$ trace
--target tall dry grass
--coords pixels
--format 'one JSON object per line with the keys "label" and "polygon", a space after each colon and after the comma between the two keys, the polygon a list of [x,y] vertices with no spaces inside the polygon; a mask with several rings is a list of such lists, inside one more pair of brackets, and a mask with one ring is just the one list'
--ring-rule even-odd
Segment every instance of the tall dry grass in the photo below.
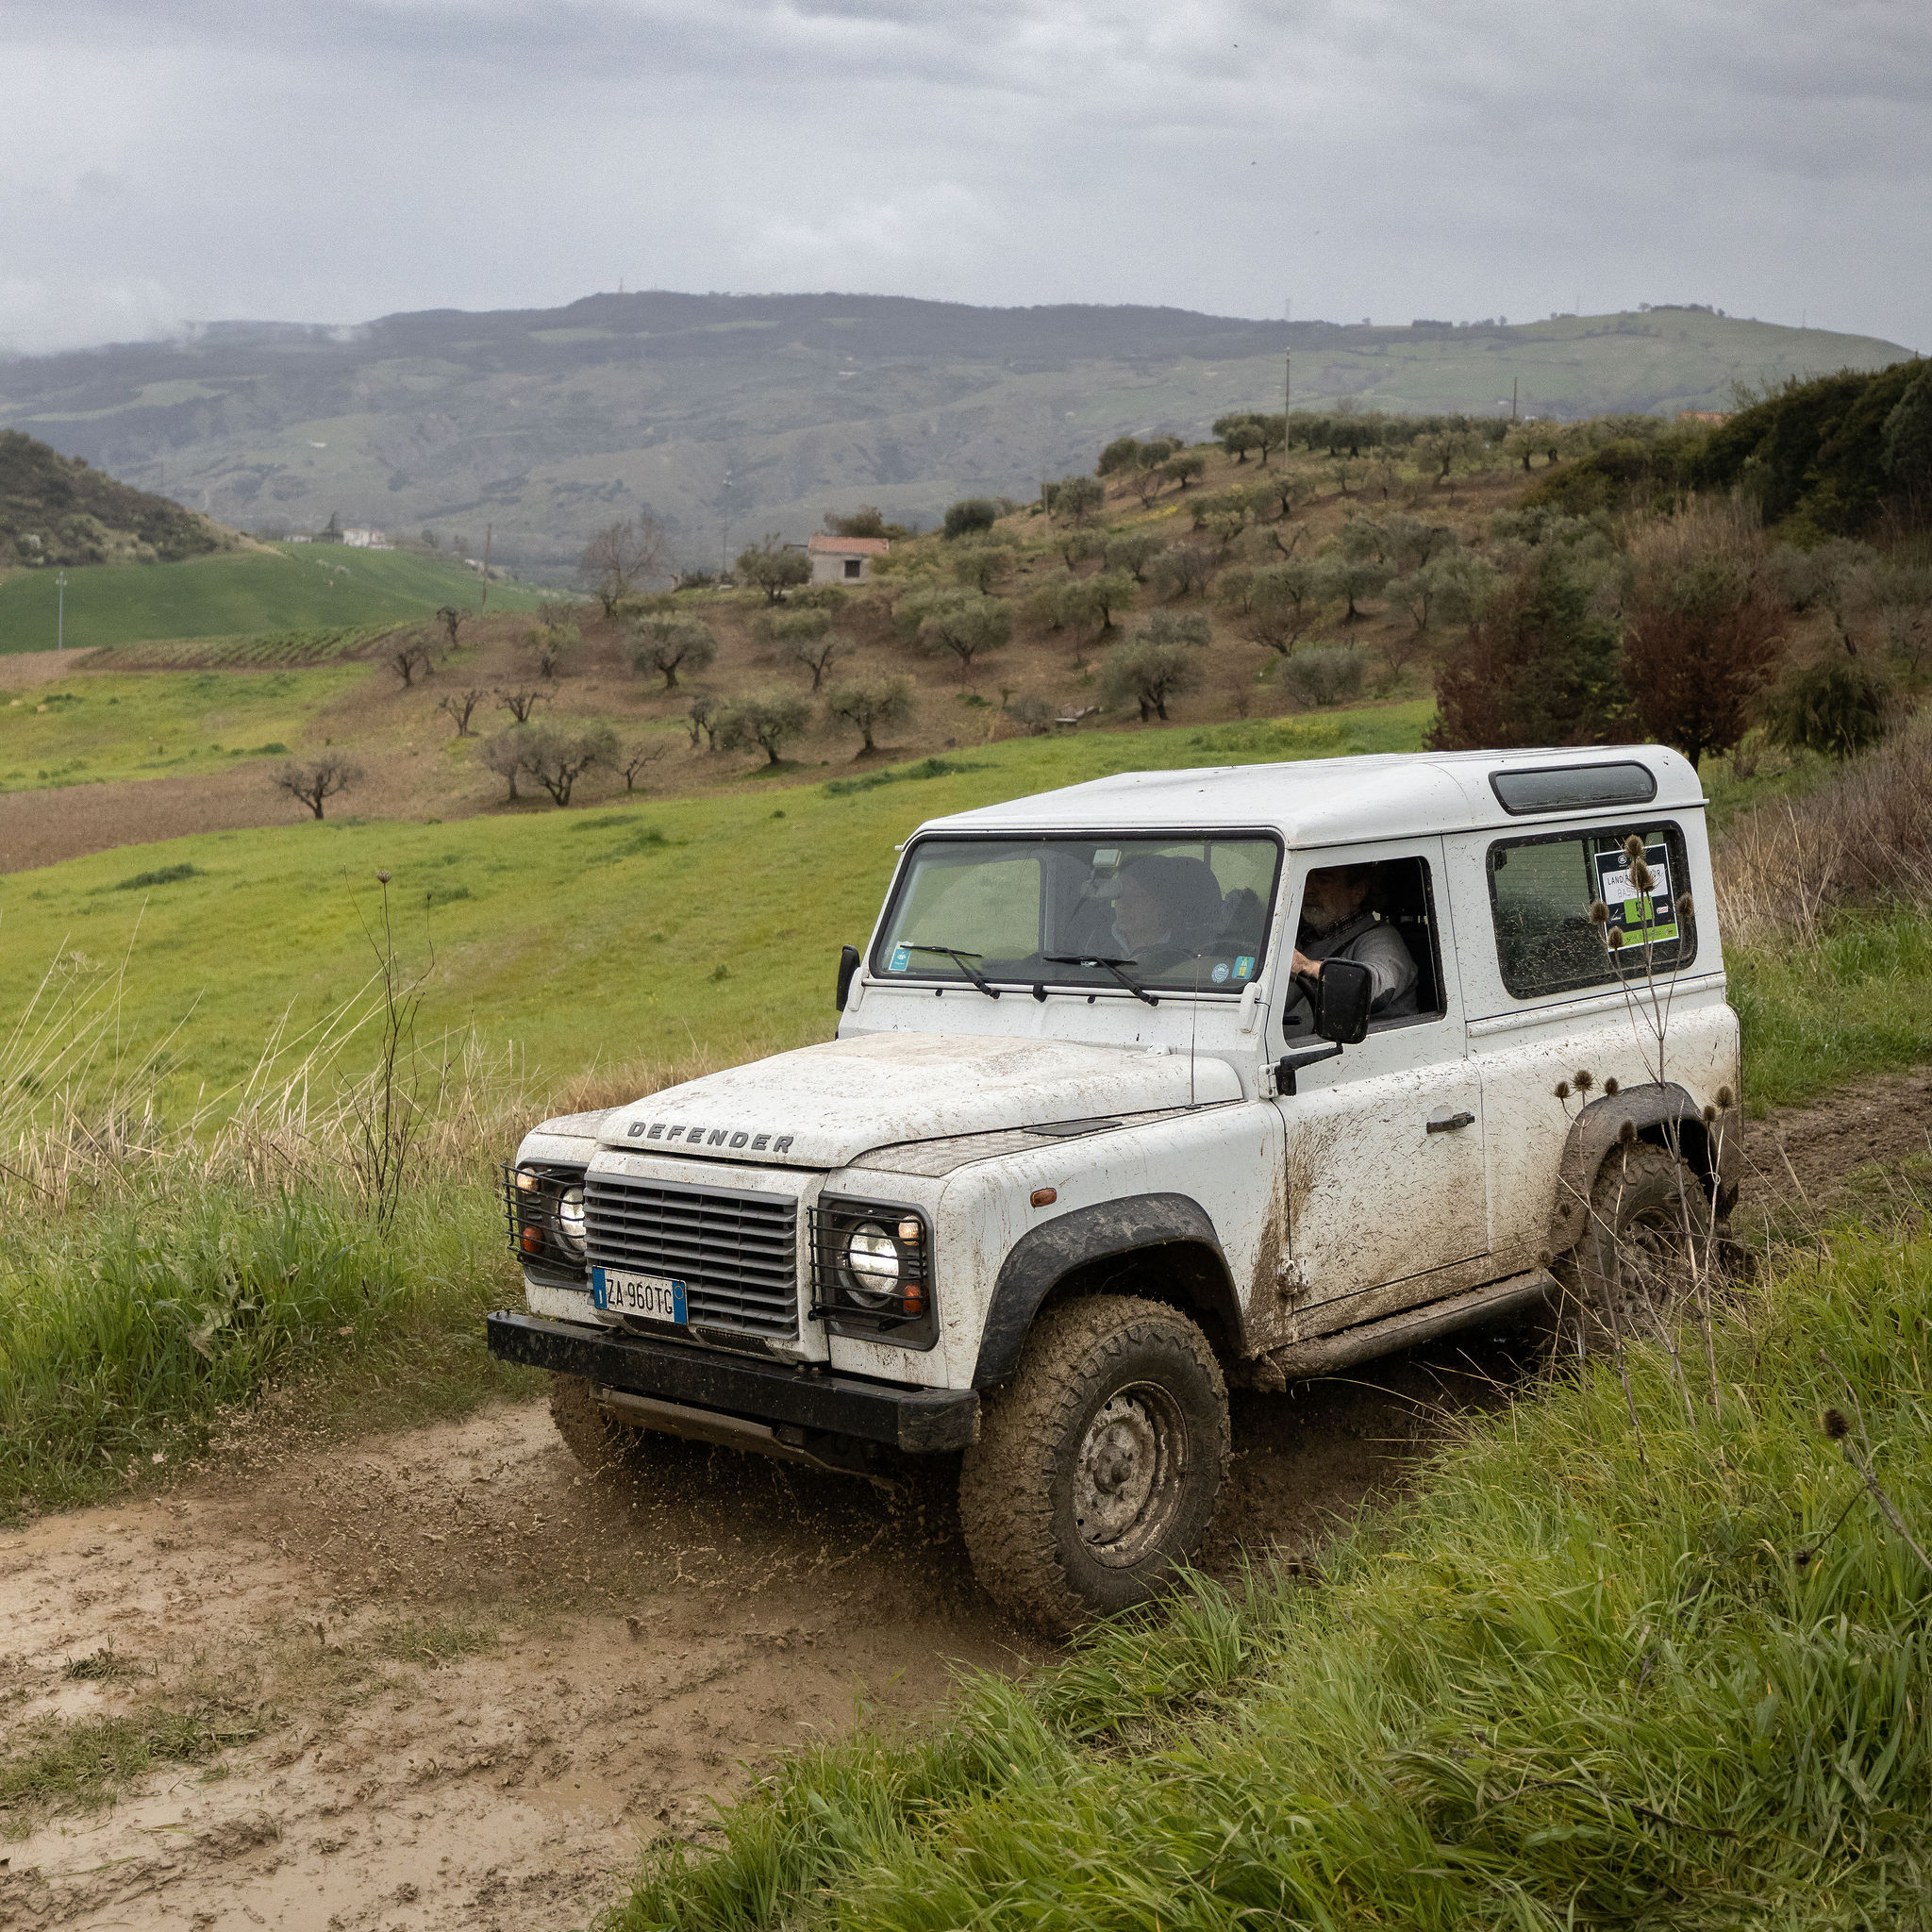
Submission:
{"label": "tall dry grass", "polygon": [[1767,949],[1817,944],[1833,915],[1850,908],[1932,908],[1932,719],[1914,718],[1879,748],[1845,767],[1802,799],[1771,802],[1743,816],[1716,841],[1714,856],[1719,915],[1727,944]]}

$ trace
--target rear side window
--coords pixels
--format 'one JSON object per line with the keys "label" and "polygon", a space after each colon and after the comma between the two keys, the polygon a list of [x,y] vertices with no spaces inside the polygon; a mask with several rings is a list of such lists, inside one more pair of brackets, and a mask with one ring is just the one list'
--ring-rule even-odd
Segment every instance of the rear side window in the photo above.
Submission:
{"label": "rear side window", "polygon": [[[1489,849],[1488,873],[1499,962],[1505,987],[1513,997],[1528,998],[1677,970],[1695,958],[1695,930],[1678,915],[1676,901],[1689,889],[1683,836],[1674,824],[1495,841]],[[1625,843],[1634,832],[1641,836],[1652,881],[1646,892],[1633,881]],[[1608,913],[1603,926],[1591,923],[1590,908],[1601,900]]]}

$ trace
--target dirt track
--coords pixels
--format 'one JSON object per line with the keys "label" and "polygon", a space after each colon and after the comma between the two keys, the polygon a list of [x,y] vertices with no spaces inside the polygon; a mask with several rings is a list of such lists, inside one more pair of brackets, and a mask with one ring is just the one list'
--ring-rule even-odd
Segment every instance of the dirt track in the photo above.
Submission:
{"label": "dirt track", "polygon": [[[775,1750],[848,1727],[858,1703],[911,1716],[942,1701],[954,1662],[1017,1671],[1044,1653],[992,1612],[972,1581],[941,1482],[891,1497],[861,1484],[716,1456],[685,1459],[661,1487],[587,1480],[558,1442],[540,1401],[450,1424],[342,1445],[299,1443],[258,1423],[225,1452],[223,1471],[154,1500],[51,1519],[0,1539],[0,1705],[10,1724],[134,1710],[153,1699],[249,1737],[208,1764],[165,1766],[112,1809],[48,1818],[0,1866],[0,1924],[208,1928],[269,1925],[300,1932],[579,1925],[618,1890],[643,1840],[707,1836],[708,1798],[734,1791]],[[1237,1465],[1206,1567],[1231,1575],[1245,1558],[1307,1555],[1335,1521],[1385,1494],[1468,1408],[1504,1402],[1536,1354],[1518,1335],[1459,1338],[1379,1366],[1368,1376],[1236,1400]],[[1874,1185],[1932,1144],[1932,1078],[1885,1080],[1750,1130],[1750,1155],[1769,1192],[1824,1209],[1855,1168]],[[61,1667],[106,1646],[143,1674],[71,1682]]]}

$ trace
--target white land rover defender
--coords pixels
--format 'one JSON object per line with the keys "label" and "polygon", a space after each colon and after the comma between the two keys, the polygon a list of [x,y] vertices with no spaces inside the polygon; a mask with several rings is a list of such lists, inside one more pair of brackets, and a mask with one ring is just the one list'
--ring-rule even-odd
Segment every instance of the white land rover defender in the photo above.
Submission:
{"label": "white land rover defender", "polygon": [[1203,1539],[1230,1453],[1226,1383],[1274,1390],[1566,1292],[1573,1307],[1601,1310],[1625,1253],[1655,1256],[1684,1241],[1689,1201],[1716,1230],[1735,1195],[1739,1025],[1726,1001],[1698,776],[1666,748],[1380,757],[1117,776],[927,823],[907,844],[868,951],[841,960],[837,1038],[531,1131],[505,1176],[510,1236],[524,1265],[527,1309],[488,1318],[494,1353],[553,1373],[553,1411],[571,1449],[594,1467],[676,1435],[848,1471],[883,1473],[904,1455],[958,1457],[962,1526],[979,1578],[1012,1611],[1053,1627],[1145,1599]]}

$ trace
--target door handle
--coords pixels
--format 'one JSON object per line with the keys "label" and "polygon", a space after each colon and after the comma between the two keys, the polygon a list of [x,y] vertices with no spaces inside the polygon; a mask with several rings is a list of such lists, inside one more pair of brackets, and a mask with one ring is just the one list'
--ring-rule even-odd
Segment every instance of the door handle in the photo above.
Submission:
{"label": "door handle", "polygon": [[1457,1131],[1474,1124],[1475,1117],[1473,1112],[1467,1110],[1430,1119],[1425,1123],[1425,1133],[1432,1135]]}

